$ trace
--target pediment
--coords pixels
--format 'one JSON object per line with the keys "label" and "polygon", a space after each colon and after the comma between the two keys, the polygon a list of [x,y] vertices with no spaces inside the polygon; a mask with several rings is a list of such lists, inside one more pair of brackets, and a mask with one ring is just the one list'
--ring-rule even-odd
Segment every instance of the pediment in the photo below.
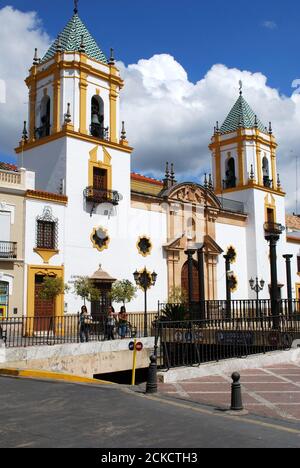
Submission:
{"label": "pediment", "polygon": [[174,200],[181,202],[196,204],[199,204],[203,206],[207,206],[215,208],[220,210],[220,203],[218,199],[214,194],[214,193],[206,189],[202,186],[198,184],[194,183],[182,183],[176,185],[170,189],[167,195],[168,198]]}
{"label": "pediment", "polygon": [[216,242],[211,236],[207,235],[204,238],[204,243],[206,250],[207,253],[213,255],[220,255],[224,252],[223,250]]}
{"label": "pediment", "polygon": [[187,237],[184,235],[181,236],[173,239],[172,239],[162,247],[167,251],[175,251],[182,250],[186,249],[187,243]]}

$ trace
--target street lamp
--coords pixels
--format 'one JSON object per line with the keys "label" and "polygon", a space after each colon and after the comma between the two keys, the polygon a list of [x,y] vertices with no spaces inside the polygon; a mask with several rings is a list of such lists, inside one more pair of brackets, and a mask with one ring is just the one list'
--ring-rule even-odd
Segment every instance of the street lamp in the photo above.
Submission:
{"label": "street lamp", "polygon": [[148,337],[147,318],[147,292],[151,287],[155,285],[157,278],[158,275],[154,272],[151,273],[147,271],[146,266],[143,271],[139,272],[137,270],[133,273],[134,279],[137,285],[141,287],[144,291],[145,306],[144,309],[144,337]]}
{"label": "street lamp", "polygon": [[257,276],[255,281],[252,277],[249,281],[250,286],[251,290],[255,291],[257,296],[257,302],[259,299],[259,293],[263,290],[265,285],[265,281],[262,279],[259,283]]}

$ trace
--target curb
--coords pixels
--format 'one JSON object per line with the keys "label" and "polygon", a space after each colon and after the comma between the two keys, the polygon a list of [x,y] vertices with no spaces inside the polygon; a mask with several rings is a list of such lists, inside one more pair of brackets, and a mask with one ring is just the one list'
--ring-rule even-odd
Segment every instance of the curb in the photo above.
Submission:
{"label": "curb", "polygon": [[39,379],[61,381],[73,383],[101,384],[110,385],[114,384],[111,382],[88,378],[67,374],[58,373],[45,371],[35,370],[26,370],[10,368],[0,369],[0,376],[5,376],[25,378],[34,379]]}

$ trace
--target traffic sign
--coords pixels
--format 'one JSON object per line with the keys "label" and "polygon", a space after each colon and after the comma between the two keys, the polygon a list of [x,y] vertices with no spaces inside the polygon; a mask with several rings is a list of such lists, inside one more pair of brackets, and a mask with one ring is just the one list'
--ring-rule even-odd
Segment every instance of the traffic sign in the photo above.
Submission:
{"label": "traffic sign", "polygon": [[134,342],[133,341],[129,343],[129,347],[128,345],[130,351],[134,351]]}
{"label": "traffic sign", "polygon": [[138,342],[137,344],[136,342],[136,350],[138,351],[142,351],[143,349],[143,343],[142,342]]}

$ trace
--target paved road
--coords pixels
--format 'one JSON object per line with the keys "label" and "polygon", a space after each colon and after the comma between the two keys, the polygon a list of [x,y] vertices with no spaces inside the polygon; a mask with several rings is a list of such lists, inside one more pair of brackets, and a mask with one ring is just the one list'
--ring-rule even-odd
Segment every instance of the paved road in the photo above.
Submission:
{"label": "paved road", "polygon": [[[283,364],[261,368],[241,371],[241,380],[243,391],[243,402],[246,409],[251,413],[269,417],[289,420],[300,421],[300,363],[293,364]],[[201,403],[213,405],[215,407],[225,407],[230,401],[230,390],[232,381],[229,374],[221,374],[216,376],[194,379],[174,384],[163,384],[159,386],[160,392],[170,396]]]}
{"label": "paved road", "polygon": [[164,396],[147,397],[143,394],[115,386],[95,386],[28,380],[0,377],[0,402],[1,408],[0,447],[51,447],[136,448],[163,448],[242,447],[300,447],[300,424],[259,418],[239,417],[231,417],[196,403],[187,403]]}

